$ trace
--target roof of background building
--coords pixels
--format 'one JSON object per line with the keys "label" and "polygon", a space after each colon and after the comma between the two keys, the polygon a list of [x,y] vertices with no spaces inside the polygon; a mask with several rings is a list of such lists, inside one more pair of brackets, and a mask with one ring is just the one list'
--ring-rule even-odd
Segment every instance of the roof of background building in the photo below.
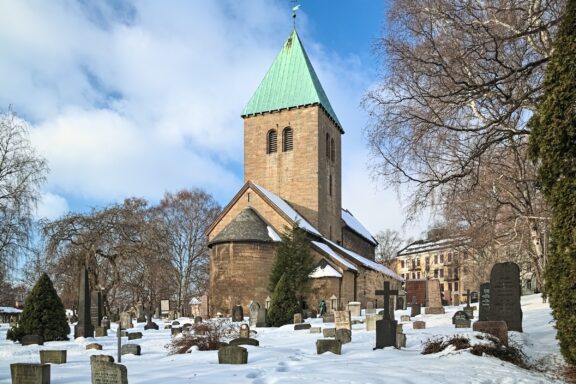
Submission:
{"label": "roof of background building", "polygon": [[436,240],[419,240],[414,242],[410,244],[406,247],[398,252],[397,256],[403,256],[425,252],[433,251],[462,246],[469,242],[469,239],[462,237],[458,237],[454,238],[448,238]]}
{"label": "roof of background building", "polygon": [[242,117],[263,113],[311,105],[320,105],[340,130],[344,133],[340,123],[317,76],[295,29],[294,29],[250,100],[242,113]]}

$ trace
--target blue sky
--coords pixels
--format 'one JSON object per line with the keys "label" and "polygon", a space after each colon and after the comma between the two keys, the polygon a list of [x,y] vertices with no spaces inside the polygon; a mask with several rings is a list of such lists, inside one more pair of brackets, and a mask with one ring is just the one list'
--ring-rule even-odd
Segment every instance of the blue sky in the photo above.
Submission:
{"label": "blue sky", "polygon": [[[51,171],[36,215],[53,219],[69,211],[81,211],[105,205],[132,196],[143,197],[155,204],[166,191],[200,187],[213,194],[222,205],[226,204],[242,185],[242,120],[239,115],[292,30],[291,2],[287,0],[199,1],[110,0],[104,1],[21,0],[0,2],[0,107],[5,110],[9,106],[30,123],[32,143],[48,161]],[[428,223],[419,223],[405,228],[401,205],[395,192],[381,188],[368,176],[366,143],[361,133],[368,119],[360,104],[363,94],[377,82],[377,60],[371,47],[383,28],[385,2],[374,0],[345,1],[335,0],[302,0],[297,19],[297,29],[324,88],[346,132],[343,138],[343,206],[348,209],[374,233],[387,228],[396,229],[408,236],[417,236]]]}

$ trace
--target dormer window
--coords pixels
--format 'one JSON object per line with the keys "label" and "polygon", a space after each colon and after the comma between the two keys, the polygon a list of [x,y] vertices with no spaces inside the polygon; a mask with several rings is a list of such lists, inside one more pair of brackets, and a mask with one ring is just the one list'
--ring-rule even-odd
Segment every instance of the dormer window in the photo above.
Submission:
{"label": "dormer window", "polygon": [[272,130],[268,131],[267,138],[267,152],[268,154],[277,152],[277,131],[274,129],[270,129]]}
{"label": "dormer window", "polygon": [[290,151],[293,149],[293,132],[291,127],[285,127],[283,131],[283,152]]}

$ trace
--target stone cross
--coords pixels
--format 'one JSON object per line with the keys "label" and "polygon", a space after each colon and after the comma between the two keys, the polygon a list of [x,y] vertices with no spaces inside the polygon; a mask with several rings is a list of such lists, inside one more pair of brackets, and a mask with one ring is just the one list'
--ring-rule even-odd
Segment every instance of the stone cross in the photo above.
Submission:
{"label": "stone cross", "polygon": [[398,295],[398,290],[390,290],[390,284],[387,280],[386,282],[385,280],[383,290],[376,290],[375,293],[377,295],[383,295],[384,299],[384,320],[392,320],[390,313],[389,303],[390,301],[390,297],[391,295],[396,296]]}
{"label": "stone cross", "polygon": [[467,307],[470,307],[470,297],[471,297],[470,293],[470,289],[467,289],[467,293],[466,293],[462,295],[466,297],[467,305]]}

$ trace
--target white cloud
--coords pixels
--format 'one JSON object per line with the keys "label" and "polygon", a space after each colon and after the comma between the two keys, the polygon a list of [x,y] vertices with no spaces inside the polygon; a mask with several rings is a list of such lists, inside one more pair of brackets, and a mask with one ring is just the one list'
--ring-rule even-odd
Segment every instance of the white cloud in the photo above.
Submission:
{"label": "white cloud", "polygon": [[41,197],[36,209],[35,218],[40,219],[45,218],[51,220],[55,219],[61,216],[69,211],[69,208],[66,199],[56,194],[46,192],[42,193]]}

